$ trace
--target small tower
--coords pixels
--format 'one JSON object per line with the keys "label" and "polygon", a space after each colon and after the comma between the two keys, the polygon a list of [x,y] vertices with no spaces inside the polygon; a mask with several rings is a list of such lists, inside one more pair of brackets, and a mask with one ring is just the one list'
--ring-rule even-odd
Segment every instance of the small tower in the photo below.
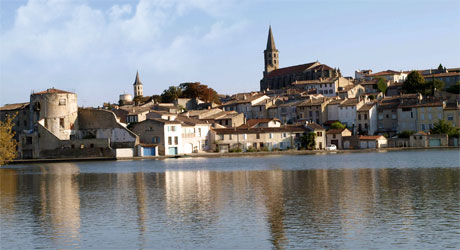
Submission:
{"label": "small tower", "polygon": [[271,26],[270,25],[269,30],[267,45],[266,50],[264,50],[265,68],[265,72],[263,73],[267,73],[271,71],[279,68],[279,52],[276,48],[272,32]]}
{"label": "small tower", "polygon": [[134,91],[134,97],[143,96],[143,85],[139,78],[139,75],[138,71],[137,72],[134,84],[133,83]]}

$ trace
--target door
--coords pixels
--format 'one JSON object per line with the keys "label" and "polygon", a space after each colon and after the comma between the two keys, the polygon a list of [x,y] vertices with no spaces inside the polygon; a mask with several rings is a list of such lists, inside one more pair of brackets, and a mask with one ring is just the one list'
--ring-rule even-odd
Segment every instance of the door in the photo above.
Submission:
{"label": "door", "polygon": [[441,144],[440,139],[430,139],[429,142],[429,147],[437,147],[441,146]]}
{"label": "door", "polygon": [[155,148],[153,147],[145,147],[147,148],[143,148],[143,155],[146,156],[155,156]]}
{"label": "door", "polygon": [[177,155],[178,153],[177,147],[169,147],[169,149],[168,154],[171,155]]}

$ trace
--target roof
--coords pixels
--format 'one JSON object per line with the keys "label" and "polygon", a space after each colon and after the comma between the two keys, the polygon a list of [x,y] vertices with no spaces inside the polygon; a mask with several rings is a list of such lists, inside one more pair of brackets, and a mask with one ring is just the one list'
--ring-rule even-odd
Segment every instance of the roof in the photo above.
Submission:
{"label": "roof", "polygon": [[307,122],[306,126],[314,130],[325,130],[325,128],[324,128],[320,125],[316,123],[312,122],[308,123]]}
{"label": "roof", "polygon": [[265,95],[261,94],[260,94],[258,95],[250,96],[245,99],[237,100],[231,100],[227,102],[222,104],[221,106],[227,106],[239,104],[244,103],[248,103],[261,97]]}
{"label": "roof", "polygon": [[378,73],[371,74],[371,76],[379,76],[392,75],[401,74],[402,72],[390,70],[385,70],[387,71],[376,72]]}
{"label": "roof", "polygon": [[412,135],[427,135],[429,134],[423,131],[419,131],[416,133]]}
{"label": "roof", "polygon": [[181,122],[177,121],[172,121],[159,118],[149,118],[139,123],[150,121],[152,121],[159,122],[165,124],[181,124]]}
{"label": "roof", "polygon": [[272,32],[271,25],[269,27],[269,32],[267,41],[267,45],[266,50],[269,51],[277,51],[275,44],[275,43]]}
{"label": "roof", "polygon": [[373,108],[375,104],[373,103],[371,104],[366,104],[362,106],[362,107],[358,109],[358,112],[363,111],[368,111]]}
{"label": "roof", "polygon": [[238,134],[259,133],[263,133],[284,132],[302,132],[309,131],[307,130],[309,129],[302,125],[284,125],[286,126],[276,127],[265,127],[247,128],[243,128],[239,127],[235,128],[213,128],[213,132],[214,131],[218,134]]}
{"label": "roof", "polygon": [[19,103],[11,104],[7,104],[2,107],[0,107],[0,111],[4,111],[15,110],[22,109],[26,108],[29,104],[28,102],[26,103]]}
{"label": "roof", "polygon": [[348,99],[344,99],[346,100],[342,103],[338,105],[340,106],[354,106],[356,105],[361,101],[357,98],[350,98]]}
{"label": "roof", "polygon": [[303,72],[307,69],[314,65],[317,62],[312,62],[310,63],[298,65],[282,68],[277,69],[272,71],[267,74],[267,78],[271,78],[275,77],[288,75],[299,74]]}
{"label": "roof", "polygon": [[343,88],[343,89],[337,91],[337,92],[341,92],[342,93],[347,92],[352,89],[360,85],[348,85],[344,87]]}
{"label": "roof", "polygon": [[186,125],[194,126],[198,124],[209,124],[205,122],[198,119],[193,118],[182,115],[178,115],[175,119],[175,121],[178,121],[185,124]]}
{"label": "roof", "polygon": [[262,118],[258,119],[248,119],[245,124],[241,125],[240,127],[244,128],[253,127],[257,125],[258,124],[263,123],[267,123],[272,121],[276,121],[281,122],[279,119],[273,118]]}
{"label": "roof", "polygon": [[137,70],[135,81],[133,84],[134,85],[143,85],[139,78],[139,74]]}
{"label": "roof", "polygon": [[339,78],[335,77],[332,78],[319,79],[313,80],[305,80],[297,81],[297,80],[293,82],[292,81],[292,85],[309,85],[324,84],[328,84],[333,83]]}
{"label": "roof", "polygon": [[424,78],[426,78],[426,80],[430,80],[428,79],[434,77],[434,78],[439,77],[447,77],[456,76],[460,76],[460,72],[448,72],[446,73],[440,73],[427,75],[423,75]]}
{"label": "roof", "polygon": [[328,134],[340,134],[345,130],[348,128],[344,128],[342,129],[331,129],[326,132]]}
{"label": "roof", "polygon": [[385,138],[384,136],[380,135],[376,135],[372,136],[359,136],[359,139],[362,140],[376,140],[382,138],[382,137]]}
{"label": "roof", "polygon": [[54,93],[61,94],[74,94],[74,93],[66,91],[53,88],[49,88],[51,89],[48,89],[44,91],[36,92],[32,93],[32,95],[38,95]]}
{"label": "roof", "polygon": [[297,105],[298,106],[312,106],[321,105],[326,102],[327,98],[320,98],[318,99],[309,99],[304,101]]}
{"label": "roof", "polygon": [[330,105],[336,105],[340,104],[345,100],[341,99],[333,99],[327,104]]}

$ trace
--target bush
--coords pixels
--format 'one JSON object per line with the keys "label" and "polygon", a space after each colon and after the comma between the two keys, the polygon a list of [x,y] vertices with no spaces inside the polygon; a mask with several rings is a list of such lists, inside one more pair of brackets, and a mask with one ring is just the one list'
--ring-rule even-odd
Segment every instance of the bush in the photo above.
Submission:
{"label": "bush", "polygon": [[415,134],[415,131],[413,131],[405,130],[398,134],[398,138],[408,138],[412,135]]}
{"label": "bush", "polygon": [[242,149],[240,148],[232,148],[228,151],[231,153],[237,153],[242,152]]}
{"label": "bush", "polygon": [[246,150],[246,152],[257,152],[257,150],[253,147],[248,147]]}

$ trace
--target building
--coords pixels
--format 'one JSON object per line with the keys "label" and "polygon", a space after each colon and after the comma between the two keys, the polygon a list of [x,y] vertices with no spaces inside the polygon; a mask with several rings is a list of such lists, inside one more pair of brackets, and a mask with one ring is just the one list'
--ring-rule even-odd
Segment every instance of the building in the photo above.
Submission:
{"label": "building", "polygon": [[387,140],[384,136],[380,135],[368,135],[366,136],[360,136],[358,137],[359,143],[359,148],[364,149],[374,149],[387,147],[388,143],[387,144]]}
{"label": "building", "polygon": [[133,124],[132,129],[133,132],[138,135],[140,139],[140,143],[147,144],[152,144],[158,146],[158,155],[174,155],[183,154],[182,141],[182,127],[181,122],[178,121],[166,120],[158,118],[153,118],[151,119],[147,119],[141,122]]}
{"label": "building", "polygon": [[423,148],[430,147],[435,147],[448,146],[448,135],[444,134],[440,135],[432,135],[428,133],[422,132],[424,131],[420,131],[410,136],[410,146],[413,147],[425,147]]}
{"label": "building", "polygon": [[134,92],[134,98],[138,97],[142,97],[143,95],[143,85],[139,78],[139,74],[137,71],[135,81],[133,84]]}
{"label": "building", "polygon": [[266,109],[259,111],[260,107],[257,109],[253,109],[253,106],[258,104],[262,102],[264,104],[271,98],[267,96],[259,94],[252,95],[244,95],[240,98],[236,98],[224,103],[219,107],[225,111],[235,111],[239,113],[243,113],[246,119],[261,118],[260,116],[267,117],[265,113]]}
{"label": "building", "polygon": [[450,123],[455,127],[460,127],[460,107],[459,103],[455,102],[457,103],[446,103],[446,104],[443,109],[443,119],[448,122]]}
{"label": "building", "polygon": [[317,123],[322,124],[327,121],[327,112],[326,108],[328,103],[331,100],[325,97],[321,97],[317,98],[312,97],[304,101],[297,105],[296,110],[299,121],[308,121]]}
{"label": "building", "polygon": [[292,83],[292,86],[309,91],[313,91],[314,94],[319,94],[330,97],[334,97],[341,94],[338,94],[345,89],[351,89],[355,87],[352,82],[348,79],[343,77],[334,77],[332,78],[320,78],[316,80],[308,80],[296,81]]}
{"label": "building", "polygon": [[182,135],[182,149],[183,149],[182,153],[185,154],[198,153],[208,151],[211,149],[210,144],[210,130],[211,124],[205,122],[200,120],[188,117],[183,115],[178,115],[175,120],[181,122]]}
{"label": "building", "polygon": [[377,78],[383,78],[389,81],[390,81],[391,84],[397,83],[401,83],[405,81],[407,77],[408,74],[405,72],[400,71],[386,70],[387,71],[377,72],[379,73],[370,74],[367,80],[371,80]]}
{"label": "building", "polygon": [[369,102],[360,107],[357,111],[357,117],[358,133],[362,135],[374,135],[377,131],[378,130],[377,125],[377,107],[375,103],[371,102]]}
{"label": "building", "polygon": [[223,127],[236,127],[240,126],[245,123],[245,118],[243,113],[239,113],[235,111],[224,111],[215,107],[214,109],[202,110],[194,110],[188,111],[184,114],[190,117],[195,118],[210,124],[217,125]]}
{"label": "building", "polygon": [[282,68],[279,68],[279,52],[275,45],[273,34],[270,25],[268,36],[266,49],[264,51],[264,66],[263,78],[260,82],[260,90],[263,91],[274,89],[282,89],[291,86],[293,82],[297,81],[312,80],[317,80],[321,78],[334,78],[341,77],[340,70],[332,68],[326,65],[315,62]]}
{"label": "building", "polygon": [[326,107],[327,111],[327,118],[328,122],[332,123],[336,121],[339,121],[339,114],[338,109],[339,111],[339,105],[344,102],[344,100],[339,98],[337,98],[329,101]]}
{"label": "building", "polygon": [[20,134],[25,130],[31,129],[30,118],[30,113],[29,102],[23,103],[7,104],[0,108],[0,121],[5,121],[9,117],[16,117],[12,120],[13,124],[12,130],[15,134],[14,137],[17,141]]}
{"label": "building", "polygon": [[364,104],[364,98],[350,98],[352,99],[347,99],[338,105],[338,115],[339,121],[347,126],[352,132],[354,135],[357,131],[358,124],[357,121],[357,110],[359,110]]}
{"label": "building", "polygon": [[337,94],[340,98],[344,99],[349,98],[356,98],[361,96],[365,93],[365,89],[362,85],[358,84],[354,85],[348,85],[344,87],[340,87],[337,92]]}
{"label": "building", "polygon": [[326,132],[326,141],[327,145],[336,145],[338,149],[342,149],[343,147],[343,138],[347,136],[351,136],[352,134],[352,132],[346,128],[342,129],[331,129]]}
{"label": "building", "polygon": [[438,73],[423,75],[423,76],[425,79],[425,81],[429,81],[438,80],[443,81],[445,84],[445,88],[449,88],[449,87],[454,85],[458,82],[460,82],[460,72],[441,72],[443,73]]}

